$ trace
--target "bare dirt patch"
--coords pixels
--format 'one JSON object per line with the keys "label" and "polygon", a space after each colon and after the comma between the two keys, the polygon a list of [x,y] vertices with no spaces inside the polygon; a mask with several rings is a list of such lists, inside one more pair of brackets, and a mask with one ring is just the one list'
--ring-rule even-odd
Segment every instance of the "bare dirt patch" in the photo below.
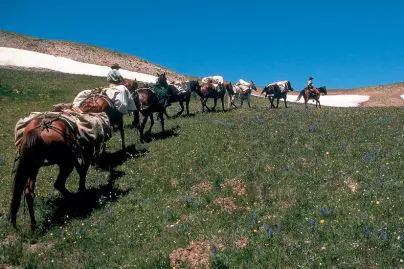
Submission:
{"label": "bare dirt patch", "polygon": [[248,238],[246,237],[244,237],[242,238],[237,241],[236,241],[235,245],[236,243],[236,248],[240,250],[246,249],[244,248],[246,247],[248,243]]}
{"label": "bare dirt patch", "polygon": [[245,181],[242,179],[228,179],[223,183],[221,184],[221,188],[231,188],[233,192],[239,196],[243,196],[246,194]]}
{"label": "bare dirt patch", "polygon": [[210,268],[211,247],[209,243],[197,242],[191,241],[190,245],[186,248],[180,248],[173,251],[169,256],[171,264],[175,267],[180,267],[183,262],[191,268]]}
{"label": "bare dirt patch", "polygon": [[0,241],[0,246],[5,246],[9,245],[14,242],[18,239],[15,235],[8,235],[8,236],[1,240]]}
{"label": "bare dirt patch", "polygon": [[353,176],[348,176],[344,181],[344,182],[351,191],[351,192],[356,193],[358,189],[359,184],[351,177]]}
{"label": "bare dirt patch", "polygon": [[216,198],[213,202],[213,204],[219,207],[229,213],[231,213],[236,210],[238,209],[238,208],[234,202],[234,199],[229,197],[223,197],[225,198],[220,197],[218,198]]}
{"label": "bare dirt patch", "polygon": [[190,193],[194,196],[197,196],[203,193],[207,193],[212,191],[212,183],[210,182],[203,182],[195,186],[192,186],[191,189],[192,192]]}

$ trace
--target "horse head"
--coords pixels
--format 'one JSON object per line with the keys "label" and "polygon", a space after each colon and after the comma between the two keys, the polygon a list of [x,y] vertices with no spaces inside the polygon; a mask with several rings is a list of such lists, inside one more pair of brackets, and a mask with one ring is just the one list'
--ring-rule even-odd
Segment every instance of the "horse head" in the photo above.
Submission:
{"label": "horse head", "polygon": [[167,80],[166,73],[161,73],[163,74],[158,74],[157,80],[156,84],[163,87],[168,88],[168,84]]}
{"label": "horse head", "polygon": [[192,80],[187,83],[187,84],[189,88],[189,89],[191,92],[195,92],[200,91],[200,86],[199,81],[195,80]]}
{"label": "horse head", "polygon": [[252,80],[250,81],[251,85],[252,86],[250,86],[252,90],[257,91],[257,88],[254,82]]}
{"label": "horse head", "polygon": [[123,83],[124,86],[128,89],[130,93],[134,93],[139,87],[139,84],[137,80],[132,80],[126,79]]}
{"label": "horse head", "polygon": [[270,90],[270,86],[265,86],[262,90],[261,95],[265,92],[266,95],[269,94]]}
{"label": "horse head", "polygon": [[323,95],[327,95],[327,91],[326,86],[323,86],[318,88],[319,92],[325,94]]}

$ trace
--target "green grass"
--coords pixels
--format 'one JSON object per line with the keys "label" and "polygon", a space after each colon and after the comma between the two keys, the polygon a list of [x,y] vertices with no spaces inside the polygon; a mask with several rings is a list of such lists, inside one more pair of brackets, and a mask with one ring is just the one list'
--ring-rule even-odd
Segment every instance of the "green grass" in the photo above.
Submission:
{"label": "green grass", "polygon": [[[167,120],[167,129],[175,128],[175,136],[140,145],[138,132],[126,128],[127,145],[134,145],[138,151],[146,151],[127,159],[114,169],[124,173],[116,180],[113,188],[107,189],[108,172],[90,168],[87,178],[87,187],[99,191],[94,202],[84,214],[62,219],[56,218],[66,205],[52,186],[58,170],[54,167],[42,168],[38,177],[36,193],[36,216],[40,226],[39,231],[33,234],[29,231],[29,219],[21,207],[19,219],[19,232],[12,229],[7,221],[12,182],[11,171],[15,154],[13,142],[13,129],[17,120],[32,111],[47,111],[54,103],[71,101],[78,91],[103,84],[105,79],[44,72],[22,72],[0,69],[0,90],[2,114],[0,121],[0,177],[2,184],[0,192],[0,264],[9,264],[32,268],[171,268],[168,255],[176,249],[188,247],[191,241],[202,242],[210,246],[209,254],[211,266],[217,268],[368,268],[400,268],[404,266],[403,152],[404,108],[341,108],[305,109],[301,104],[291,104],[289,109],[269,110],[267,100],[253,99],[254,108],[202,114],[199,101],[193,98],[190,110],[198,113],[193,117]],[[221,184],[229,179],[240,179],[244,182],[245,194],[239,195]],[[230,213],[215,203],[216,198],[230,197],[238,208]],[[108,144],[108,153],[120,150],[119,134],[115,134]],[[68,189],[77,191],[78,181],[77,173],[73,172],[68,181]],[[195,186],[201,183],[211,183],[212,189],[206,192],[200,191],[194,196]],[[249,241],[244,248],[237,248],[236,242],[245,237]],[[176,104],[169,108],[169,114],[175,113],[180,107]],[[161,131],[157,122],[153,131]],[[126,116],[125,120],[129,125],[131,118]]]}

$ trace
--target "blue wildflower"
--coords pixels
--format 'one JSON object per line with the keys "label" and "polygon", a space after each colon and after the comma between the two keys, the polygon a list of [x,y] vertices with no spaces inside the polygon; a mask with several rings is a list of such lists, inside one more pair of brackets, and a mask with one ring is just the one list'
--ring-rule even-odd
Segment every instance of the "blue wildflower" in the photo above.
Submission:
{"label": "blue wildflower", "polygon": [[212,246],[211,251],[213,257],[215,257],[217,253],[217,249],[216,246]]}
{"label": "blue wildflower", "polygon": [[365,237],[368,237],[369,236],[371,232],[371,228],[370,228],[366,226],[365,228],[364,226],[363,233]]}
{"label": "blue wildflower", "polygon": [[315,132],[313,131],[317,130],[317,125],[313,124],[310,124],[308,127],[309,132]]}
{"label": "blue wildflower", "polygon": [[311,226],[315,225],[316,221],[312,219],[311,218],[308,222],[309,225]]}

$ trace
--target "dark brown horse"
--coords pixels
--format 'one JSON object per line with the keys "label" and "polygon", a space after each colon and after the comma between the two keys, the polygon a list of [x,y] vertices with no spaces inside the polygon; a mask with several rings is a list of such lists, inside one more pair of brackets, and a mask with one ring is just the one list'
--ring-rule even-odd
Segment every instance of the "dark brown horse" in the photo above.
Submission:
{"label": "dark brown horse", "polygon": [[267,86],[263,88],[261,94],[265,93],[268,98],[271,105],[271,108],[275,108],[274,101],[274,99],[277,99],[277,104],[276,108],[279,108],[279,100],[283,98],[284,102],[285,108],[287,108],[287,104],[286,99],[287,101],[287,95],[288,91],[293,91],[293,89],[289,81],[287,81],[284,87],[286,88],[282,90],[279,84],[278,83],[274,83]]}
{"label": "dark brown horse", "polygon": [[250,86],[249,84],[248,88],[242,87],[242,85],[234,85],[233,88],[236,95],[238,95],[238,96],[240,100],[240,107],[244,106],[243,105],[244,100],[247,100],[248,107],[251,108],[250,101],[251,94],[253,90],[256,91],[257,91],[257,89],[253,81],[250,81]]}
{"label": "dark brown horse", "polygon": [[307,104],[310,99],[312,99],[316,101],[316,108],[321,108],[321,105],[319,100],[321,95],[321,94],[326,95],[327,95],[327,91],[326,86],[321,86],[323,87],[315,88],[311,91],[307,89],[302,89],[304,90],[300,91],[299,95],[296,101],[299,101],[302,96],[304,97],[305,105],[307,109],[308,107],[308,105]]}
{"label": "dark brown horse", "polygon": [[[146,132],[150,133],[154,124],[153,113],[157,111],[161,124],[162,132],[164,132],[164,115],[168,116],[166,112],[166,107],[170,105],[169,101],[169,97],[171,93],[167,81],[166,74],[164,73],[158,75],[157,82],[155,85],[151,85],[145,88],[140,88],[132,91],[132,95],[136,105],[137,109],[134,114],[134,120],[133,122],[134,126],[138,128],[140,133],[140,140],[142,144],[144,141],[144,129],[148,118],[150,118],[151,122],[149,130]],[[143,122],[139,125],[140,121],[139,113],[142,113],[143,117]]]}
{"label": "dark brown horse", "polygon": [[[114,104],[112,100],[104,93],[100,92],[95,92],[91,94],[80,104],[79,109],[83,112],[89,112],[96,113],[105,112],[109,119],[111,125],[114,130],[115,131],[119,130],[121,137],[122,148],[125,149],[125,136],[123,122],[123,114],[116,109]],[[130,92],[137,88],[138,82],[135,80],[125,80],[123,84]],[[62,105],[63,106],[55,106],[55,109],[58,110],[68,108],[70,108]]]}
{"label": "dark brown horse", "polygon": [[19,143],[19,161],[16,170],[14,181],[13,194],[10,209],[10,220],[13,226],[16,227],[17,214],[20,206],[21,196],[23,191],[27,202],[31,221],[31,227],[33,230],[36,226],[34,210],[34,193],[36,180],[39,168],[47,164],[57,164],[59,167],[59,173],[53,186],[65,196],[71,193],[65,187],[66,180],[75,166],[80,176],[79,185],[79,192],[85,191],[85,180],[90,163],[94,161],[94,152],[99,152],[102,145],[98,143],[92,143],[81,141],[78,136],[75,126],[61,117],[49,116],[45,116],[32,119],[27,125],[23,132],[21,141]]}
{"label": "dark brown horse", "polygon": [[[204,83],[199,86],[201,87],[196,87],[192,90],[194,91],[200,96],[201,100],[202,108],[202,112],[205,112],[205,106],[208,111],[215,111],[217,103],[217,99],[220,99],[222,104],[222,110],[225,111],[224,104],[224,98],[226,91],[226,90],[222,83],[219,83],[217,87],[215,84],[208,82],[210,83]],[[214,105],[210,110],[206,104],[209,98],[213,98],[214,100]]]}
{"label": "dark brown horse", "polygon": [[172,84],[168,85],[170,94],[169,99],[170,103],[179,102],[181,109],[177,114],[176,116],[180,116],[184,111],[184,103],[185,101],[185,105],[187,116],[190,116],[189,110],[189,106],[191,95],[191,88],[195,86],[194,85],[192,81],[185,83],[185,87],[182,91]]}

